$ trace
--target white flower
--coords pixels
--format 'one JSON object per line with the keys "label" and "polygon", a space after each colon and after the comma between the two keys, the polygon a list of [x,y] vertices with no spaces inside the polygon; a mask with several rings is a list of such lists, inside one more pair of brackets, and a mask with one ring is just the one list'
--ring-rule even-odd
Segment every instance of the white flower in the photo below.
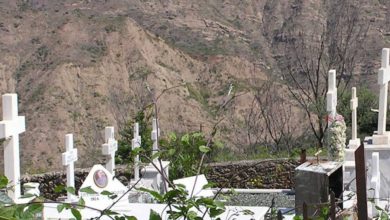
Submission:
{"label": "white flower", "polygon": [[346,127],[344,119],[341,115],[337,115],[333,117],[329,115],[328,117],[328,121],[329,125],[325,136],[325,145],[328,149],[328,159],[334,161],[343,161],[344,157],[344,153],[346,140]]}

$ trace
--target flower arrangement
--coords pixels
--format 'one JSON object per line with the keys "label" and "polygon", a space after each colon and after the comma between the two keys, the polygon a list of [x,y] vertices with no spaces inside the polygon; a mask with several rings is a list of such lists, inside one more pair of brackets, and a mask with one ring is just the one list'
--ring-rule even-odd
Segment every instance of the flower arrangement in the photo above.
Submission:
{"label": "flower arrangement", "polygon": [[336,114],[334,117],[330,115],[327,118],[328,124],[328,128],[325,137],[325,145],[328,149],[328,159],[332,161],[343,161],[344,159],[344,155],[346,144],[346,127],[344,119],[342,115]]}

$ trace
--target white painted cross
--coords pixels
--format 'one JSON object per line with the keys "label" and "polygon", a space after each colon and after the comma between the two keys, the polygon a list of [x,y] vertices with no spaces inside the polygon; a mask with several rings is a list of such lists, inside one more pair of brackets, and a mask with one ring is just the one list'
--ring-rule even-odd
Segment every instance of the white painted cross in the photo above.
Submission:
{"label": "white painted cross", "polygon": [[4,175],[8,178],[10,182],[9,187],[13,189],[7,192],[9,196],[16,204],[21,196],[20,175],[20,166],[19,143],[19,135],[25,131],[25,116],[18,116],[18,107],[17,94],[4,94],[2,97],[3,119],[0,123],[0,138],[11,138],[5,142],[4,153]]}
{"label": "white painted cross", "polygon": [[[62,164],[67,167],[67,187],[75,187],[74,168],[74,162],[77,161],[78,157],[77,149],[73,148],[73,134],[66,134],[65,138],[66,152],[62,154]],[[68,192],[67,195],[67,200],[68,202],[72,202],[77,201],[77,197],[74,195]]]}
{"label": "white painted cross", "polygon": [[102,146],[102,151],[103,155],[107,155],[108,157],[108,159],[106,165],[106,169],[113,175],[115,175],[114,168],[115,170],[115,152],[117,151],[118,147],[118,143],[115,139],[114,134],[114,127],[106,127],[105,130],[105,142]]}
{"label": "white painted cross", "polygon": [[[135,123],[134,128],[134,135],[132,141],[132,149],[139,148],[141,145],[141,138],[139,134],[139,124],[137,123]],[[135,181],[139,180],[140,177],[139,172],[139,156],[138,153],[135,157],[134,162],[134,177]]]}
{"label": "white painted cross", "polygon": [[[155,119],[153,119],[152,124],[151,140],[153,141],[153,154],[157,153],[159,149],[158,146],[158,136],[160,136],[160,131],[157,120]],[[157,160],[156,158],[155,161]]]}
{"label": "white painted cross", "polygon": [[382,54],[381,67],[379,70],[378,79],[378,83],[380,86],[379,108],[378,125],[378,135],[384,135],[386,131],[386,119],[388,91],[388,83],[390,80],[390,69],[389,62],[390,50],[389,48],[385,48],[383,49],[382,50]]}
{"label": "white painted cross", "polygon": [[333,118],[334,117],[336,116],[337,99],[337,95],[336,76],[336,70],[330,70],[329,72],[328,79],[328,83],[327,102],[327,110]]}
{"label": "white painted cross", "polygon": [[372,176],[370,182],[370,189],[371,187],[374,191],[374,200],[377,205],[379,201],[380,189],[380,176],[379,157],[379,153],[377,152],[373,152],[372,155]]}
{"label": "white painted cross", "polygon": [[352,112],[352,136],[350,142],[349,140],[349,145],[350,147],[354,146],[357,147],[360,145],[360,141],[357,137],[357,115],[358,99],[356,95],[356,88],[354,87],[352,87],[352,97],[350,101],[350,108]]}

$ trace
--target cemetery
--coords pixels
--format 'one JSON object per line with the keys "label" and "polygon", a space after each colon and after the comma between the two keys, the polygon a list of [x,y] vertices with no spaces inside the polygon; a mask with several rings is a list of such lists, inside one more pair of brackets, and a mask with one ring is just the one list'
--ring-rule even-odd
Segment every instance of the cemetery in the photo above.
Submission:
{"label": "cemetery", "polygon": [[[360,87],[353,87],[350,107],[352,114],[351,139],[346,139],[346,127],[343,117],[337,113],[338,98],[336,70],[329,70],[326,108],[328,113],[328,137],[327,135],[328,158],[312,158],[306,161],[270,160],[263,163],[242,162],[237,164],[230,163],[210,166],[212,170],[206,175],[201,174],[169,181],[169,169],[172,162],[159,160],[159,142],[160,130],[157,117],[153,119],[150,137],[152,141],[152,160],[147,164],[141,163],[138,153],[134,158],[132,170],[125,167],[118,168],[115,163],[115,155],[118,149],[118,142],[115,138],[115,128],[111,126],[104,129],[104,143],[101,143],[101,152],[106,158],[105,163],[98,162],[89,169],[79,170],[75,169],[75,163],[79,158],[77,147],[72,133],[64,134],[64,143],[66,151],[62,153],[62,162],[64,173],[41,174],[34,177],[22,177],[20,171],[19,140],[19,135],[26,131],[26,119],[18,113],[18,94],[2,94],[3,117],[0,126],[0,137],[6,139],[4,146],[4,173],[9,182],[5,192],[10,200],[9,204],[32,204],[41,194],[45,199],[41,211],[36,216],[45,219],[67,219],[78,218],[89,219],[94,218],[113,219],[109,216],[132,216],[138,219],[147,219],[155,212],[163,219],[168,219],[171,214],[179,211],[185,204],[177,204],[185,200],[203,201],[217,200],[219,203],[205,203],[187,210],[206,219],[213,219],[217,216],[223,219],[233,217],[237,219],[292,219],[299,214],[305,219],[321,215],[321,208],[328,207],[330,218],[369,219],[387,212],[390,189],[390,131],[386,130],[388,83],[390,79],[390,49],[382,49],[381,66],[378,74],[379,94],[379,103],[377,131],[361,140],[357,136],[357,116],[358,98],[355,91]],[[139,124],[135,122],[132,144],[133,151],[137,151],[141,145]],[[59,196],[49,196],[59,182],[66,182],[66,194]],[[174,198],[177,203],[164,203],[163,195],[169,195],[180,192],[184,194]],[[289,201],[275,205],[274,198],[283,197]],[[220,187],[209,187],[209,182],[215,182]],[[227,202],[228,206],[218,206],[220,202]],[[230,200],[221,196],[232,194]],[[218,215],[214,215],[210,210],[218,211]],[[72,204],[80,209],[74,210]],[[265,201],[259,205],[259,200]]]}

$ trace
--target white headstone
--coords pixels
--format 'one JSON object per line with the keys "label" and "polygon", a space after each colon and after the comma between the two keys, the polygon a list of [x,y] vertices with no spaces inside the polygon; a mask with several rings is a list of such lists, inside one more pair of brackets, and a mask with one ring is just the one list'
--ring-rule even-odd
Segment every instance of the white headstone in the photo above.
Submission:
{"label": "white headstone", "polygon": [[[139,124],[137,123],[135,123],[134,128],[134,136],[132,140],[132,148],[133,150],[140,147],[141,145],[141,137],[139,134]],[[137,154],[134,159],[134,180],[136,181],[140,178],[139,171],[139,155]]]}
{"label": "white headstone", "polygon": [[2,97],[3,119],[0,123],[0,138],[11,138],[5,142],[4,151],[4,175],[8,178],[10,182],[9,187],[13,189],[7,192],[9,197],[17,204],[21,195],[20,176],[19,134],[23,133],[25,130],[25,116],[18,116],[18,107],[17,94],[4,94]]}
{"label": "white headstone", "polygon": [[329,71],[328,82],[327,103],[327,110],[332,117],[335,117],[336,113],[337,101],[337,94],[336,75],[336,70],[331,70]]}
{"label": "white headstone", "polygon": [[[74,168],[74,162],[77,161],[78,157],[77,149],[73,148],[73,134],[67,134],[65,137],[66,152],[62,154],[62,164],[67,167],[67,187],[75,187]],[[72,202],[77,201],[77,197],[74,195],[68,192],[67,195],[67,200],[68,202]]]}
{"label": "white headstone", "polygon": [[379,158],[379,154],[378,152],[374,152],[373,154],[372,152],[372,176],[370,181],[370,185],[371,187],[374,191],[374,200],[376,204],[379,200],[380,194],[380,175]]}
{"label": "white headstone", "polygon": [[388,87],[388,83],[390,80],[390,68],[389,63],[390,49],[386,48],[384,48],[383,50],[382,48],[382,53],[381,68],[379,69],[378,78],[378,83],[380,87],[379,103],[378,126],[378,134],[373,136],[373,144],[378,145],[382,144],[386,145],[390,143],[390,137],[388,133],[387,135],[386,128],[387,109]]}
{"label": "white headstone", "polygon": [[[153,154],[157,153],[159,149],[158,144],[158,138],[160,135],[160,130],[158,125],[158,121],[155,119],[153,119],[152,126],[151,139],[153,142],[153,146],[152,151],[153,149]],[[157,161],[156,158],[155,161]]]}
{"label": "white headstone", "polygon": [[350,141],[349,142],[349,148],[357,148],[360,144],[360,140],[361,139],[357,138],[357,115],[358,99],[356,95],[356,88],[354,87],[352,87],[352,97],[350,101],[350,108],[352,112],[352,136]]}
{"label": "white headstone", "polygon": [[[126,187],[117,179],[106,169],[102,165],[98,164],[93,166],[79,190],[79,196],[83,198],[85,202],[85,205],[91,207],[96,208],[102,210],[106,208],[122,195],[127,192],[128,188]],[[100,194],[104,191],[107,191],[116,195],[116,198],[110,198],[109,196]],[[86,192],[82,192],[82,189],[88,188],[86,187],[90,187],[97,194],[93,194]],[[127,200],[127,197],[122,199]]]}
{"label": "white headstone", "polygon": [[203,174],[198,176],[197,180],[196,177],[197,176],[193,176],[175,180],[173,182],[175,185],[180,184],[184,185],[186,190],[188,191],[188,197],[191,197],[192,190],[193,190],[193,194],[192,196],[197,197],[213,197],[214,195],[213,191],[210,189],[203,189],[203,187],[208,184],[208,182],[206,178]]}
{"label": "white headstone", "polygon": [[108,157],[108,159],[106,165],[106,169],[111,173],[114,175],[115,175],[114,171],[115,167],[115,152],[117,151],[118,147],[118,143],[115,139],[114,134],[114,127],[106,127],[105,130],[105,142],[102,146],[102,151],[103,155],[107,155]]}

